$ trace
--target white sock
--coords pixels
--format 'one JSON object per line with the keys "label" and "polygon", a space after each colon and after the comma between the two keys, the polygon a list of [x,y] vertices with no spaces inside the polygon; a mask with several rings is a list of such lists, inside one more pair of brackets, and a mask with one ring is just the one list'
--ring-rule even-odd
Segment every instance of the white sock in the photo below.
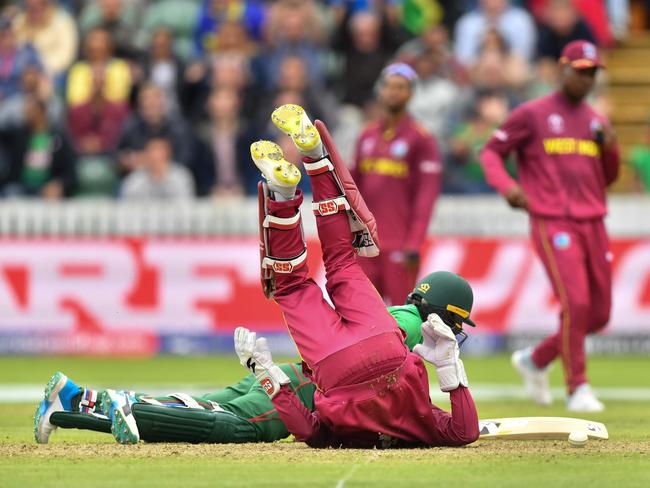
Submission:
{"label": "white sock", "polygon": [[325,154],[322,143],[322,141],[319,141],[317,145],[309,151],[300,151],[302,155],[316,160],[321,159]]}
{"label": "white sock", "polygon": [[278,187],[268,182],[268,187],[272,194],[275,201],[287,201],[292,200],[295,196],[297,186],[289,187]]}

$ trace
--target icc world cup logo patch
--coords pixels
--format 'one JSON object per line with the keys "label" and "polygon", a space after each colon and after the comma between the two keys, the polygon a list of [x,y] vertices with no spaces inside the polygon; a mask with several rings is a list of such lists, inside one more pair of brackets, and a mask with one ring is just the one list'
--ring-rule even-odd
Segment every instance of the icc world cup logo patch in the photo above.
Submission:
{"label": "icc world cup logo patch", "polygon": [[550,131],[556,134],[562,133],[564,130],[564,121],[562,116],[556,113],[550,114],[547,120]]}
{"label": "icc world cup logo patch", "polygon": [[553,244],[556,250],[564,250],[569,248],[571,244],[571,239],[568,233],[564,232],[557,232],[553,237]]}

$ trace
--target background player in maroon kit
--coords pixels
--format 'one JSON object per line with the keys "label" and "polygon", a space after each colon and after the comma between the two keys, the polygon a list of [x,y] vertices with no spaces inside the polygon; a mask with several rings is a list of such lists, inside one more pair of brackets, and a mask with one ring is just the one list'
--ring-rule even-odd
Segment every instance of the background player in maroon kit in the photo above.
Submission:
{"label": "background player in maroon kit", "polygon": [[[454,333],[437,314],[431,313],[422,325],[423,343],[415,345],[413,354],[408,350],[396,322],[357,262],[355,248],[378,251],[376,234],[368,224],[372,219],[349,173],[331,145],[327,144],[331,156],[325,153],[319,136],[327,131],[322,125],[316,130],[300,107],[286,104],[273,113],[273,123],[291,136],[303,155],[305,169],[311,180],[317,225],[327,277],[327,291],[335,307],[326,302],[319,287],[310,279],[304,257],[306,252],[300,220],[301,191],[295,189],[301,174],[294,165],[286,162],[277,144],[261,141],[251,146],[251,156],[266,180],[260,187],[263,287],[281,307],[288,328],[309,371],[308,376],[318,386],[314,398],[315,412],[310,412],[291,391],[289,378],[273,363],[265,340],[240,326],[235,332],[235,349],[242,363],[255,373],[271,398],[282,420],[296,439],[315,447],[388,447],[396,445],[464,445],[478,439],[478,420]],[[436,364],[441,390],[450,392],[452,411],[450,415],[430,403],[428,375],[421,358]]]}
{"label": "background player in maroon kit", "polygon": [[[541,404],[550,404],[552,400],[548,385],[547,367],[558,355],[562,359],[568,391],[567,408],[572,411],[595,412],[604,408],[587,383],[584,343],[586,335],[602,329],[608,323],[611,306],[611,274],[608,238],[603,219],[606,213],[605,188],[617,178],[619,164],[619,154],[613,131],[607,120],[595,112],[584,100],[593,87],[597,70],[602,66],[596,47],[587,41],[575,41],[565,46],[560,60],[561,86],[557,92],[526,103],[514,110],[502,127],[495,132],[482,151],[481,159],[488,182],[501,193],[512,207],[526,209],[530,215],[531,238],[546,270],[561,306],[559,331],[549,336],[533,349],[513,353],[512,362],[523,378],[529,392],[535,401]],[[504,169],[504,160],[512,150],[517,153],[519,182],[513,180]]]}
{"label": "background player in maroon kit", "polygon": [[419,265],[419,254],[430,220],[434,204],[440,190],[442,167],[435,138],[406,111],[417,77],[416,73],[406,64],[397,63],[388,66],[383,70],[378,83],[378,97],[384,111],[383,118],[365,128],[357,142],[356,153],[352,174],[359,190],[376,219],[382,247],[381,255],[373,259],[361,259],[360,264],[381,295],[392,305],[402,304],[405,297],[414,286]]}

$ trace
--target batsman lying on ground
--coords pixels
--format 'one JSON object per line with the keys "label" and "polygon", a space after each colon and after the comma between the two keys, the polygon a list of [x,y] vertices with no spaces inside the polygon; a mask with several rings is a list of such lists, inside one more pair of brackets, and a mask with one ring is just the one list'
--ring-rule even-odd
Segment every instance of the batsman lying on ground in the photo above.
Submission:
{"label": "batsman lying on ground", "polygon": [[[252,373],[237,383],[220,391],[200,396],[176,393],[161,397],[121,390],[105,390],[81,387],[59,372],[52,376],[45,389],[45,394],[36,411],[34,426],[35,439],[39,443],[47,443],[51,432],[58,427],[83,429],[114,434],[115,439],[121,443],[133,443],[141,440],[152,442],[227,443],[271,442],[283,439],[290,435],[267,394]],[[445,311],[450,304],[471,311],[473,298],[468,284],[456,274],[445,272],[434,272],[422,279],[407,299],[407,305],[388,308],[404,335],[406,344],[410,349],[423,341],[421,326],[430,312],[437,311],[457,331],[461,332],[453,321],[455,316]],[[315,387],[303,374],[299,363],[279,366],[290,379],[290,386],[306,409],[312,410]]]}
{"label": "batsman lying on ground", "polygon": [[[260,184],[263,287],[268,296],[275,296],[301,353],[309,379],[316,382],[313,411],[298,387],[302,382],[298,369],[274,366],[264,339],[240,327],[235,334],[235,347],[241,361],[254,373],[290,433],[312,446],[375,447],[441,445],[463,445],[475,441],[479,434],[476,410],[472,400],[454,332],[462,333],[462,321],[470,323],[472,296],[468,283],[452,273],[433,273],[434,281],[420,283],[409,299],[415,304],[395,308],[390,314],[356,262],[354,246],[360,254],[371,255],[379,252],[372,218],[338,156],[325,157],[318,133],[299,106],[283,106],[274,113],[274,122],[282,128],[292,126],[301,128],[293,137],[306,152],[305,167],[312,178],[318,226],[328,279],[327,289],[337,309],[331,308],[314,282],[308,279],[299,210],[302,195],[294,189],[301,176],[296,167],[285,161],[278,145],[263,141],[252,145],[252,156],[268,182]],[[238,442],[276,439],[264,435],[260,415],[275,419],[273,407],[243,419],[228,403],[244,403],[260,393],[259,387],[250,388],[251,377],[247,377],[250,392],[234,400],[219,405],[220,393],[196,399],[180,393],[160,400],[108,389],[103,395],[79,388],[64,377],[55,375],[46,388],[45,397],[35,415],[35,434],[38,442],[46,442],[55,425],[75,427],[67,421],[89,419],[71,410],[79,407],[85,413],[96,407],[98,397],[102,396],[103,429],[110,424],[117,441],[156,440],[202,442]],[[430,403],[427,373],[420,357],[435,364],[442,390],[451,392],[452,414],[447,413]],[[223,429],[249,433],[240,437],[217,432]],[[397,322],[403,327],[407,342],[416,354],[409,352]],[[330,140],[324,125],[318,129]],[[435,294],[449,293],[446,300]],[[318,160],[308,156],[321,155]]]}

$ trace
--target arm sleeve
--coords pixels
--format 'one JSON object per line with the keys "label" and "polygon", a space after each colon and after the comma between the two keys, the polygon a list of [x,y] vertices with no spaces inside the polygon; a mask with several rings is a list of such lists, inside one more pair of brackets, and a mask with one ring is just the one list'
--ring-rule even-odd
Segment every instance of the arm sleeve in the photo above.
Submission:
{"label": "arm sleeve", "polygon": [[414,193],[412,204],[412,214],[409,218],[411,224],[405,244],[407,250],[419,251],[429,225],[435,201],[438,196],[441,187],[442,165],[435,139],[428,135],[421,140],[417,151],[413,168],[416,174]]}
{"label": "arm sleeve", "polygon": [[451,408],[451,413],[446,412],[433,405],[432,406],[436,420],[436,431],[441,445],[450,446],[461,446],[469,444],[477,440],[479,436],[478,419],[477,411],[472,397],[468,388],[462,386],[450,392]]}
{"label": "arm sleeve", "polygon": [[[617,143],[614,146],[602,152],[601,158],[606,185],[608,186],[614,182],[618,178],[620,166],[620,149]],[[609,125],[609,121],[603,119],[603,124]]]}
{"label": "arm sleeve", "polygon": [[296,440],[304,442],[313,447],[324,447],[328,445],[328,441],[331,436],[331,432],[320,420],[316,412],[312,412],[305,407],[291,390],[289,385],[283,385],[272,401],[281,419],[289,432],[295,436]]}
{"label": "arm sleeve", "polygon": [[245,395],[251,391],[252,387],[258,384],[257,380],[253,374],[249,374],[235,384],[231,385],[220,391],[204,395],[203,399],[214,401],[218,403],[226,403],[241,397]]}
{"label": "arm sleeve", "polygon": [[398,326],[402,331],[405,336],[405,343],[411,352],[415,345],[422,343],[423,338],[421,329],[422,323],[419,313],[416,315],[406,308],[413,305],[409,306],[403,306],[389,307],[389,312],[397,322]]}
{"label": "arm sleeve", "polygon": [[487,182],[498,191],[504,195],[511,187],[515,185],[515,181],[508,173],[505,167],[505,159],[511,152],[520,146],[529,139],[532,133],[526,108],[523,106],[514,110],[503,125],[494,132],[481,152],[480,157],[480,161],[484,171]]}

